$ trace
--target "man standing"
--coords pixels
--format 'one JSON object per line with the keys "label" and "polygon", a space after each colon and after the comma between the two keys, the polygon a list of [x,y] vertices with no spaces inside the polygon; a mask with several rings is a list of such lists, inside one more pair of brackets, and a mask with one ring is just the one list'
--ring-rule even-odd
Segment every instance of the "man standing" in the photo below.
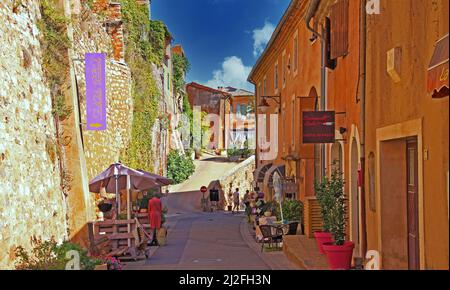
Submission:
{"label": "man standing", "polygon": [[235,210],[237,214],[239,211],[240,201],[240,197],[239,188],[236,188],[236,190],[233,194],[233,201],[234,205],[232,213],[234,213]]}

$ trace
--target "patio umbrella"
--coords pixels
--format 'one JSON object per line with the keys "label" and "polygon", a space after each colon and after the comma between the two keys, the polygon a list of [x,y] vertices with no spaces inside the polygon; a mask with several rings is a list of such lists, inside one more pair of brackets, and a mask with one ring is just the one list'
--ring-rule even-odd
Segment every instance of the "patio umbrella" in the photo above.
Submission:
{"label": "patio umbrella", "polygon": [[156,182],[160,184],[160,186],[167,186],[171,184],[173,184],[173,180],[167,178],[162,176],[144,171],[139,169],[138,171],[142,173],[147,177],[150,179],[151,178],[152,178],[157,181]]}
{"label": "patio umbrella", "polygon": [[[106,170],[90,181],[89,186],[90,192],[99,193],[101,188],[105,188],[107,193],[116,193],[116,209],[119,211],[120,202],[119,195],[120,190],[127,189],[128,195],[130,190],[147,190],[156,187],[161,186],[161,181],[159,181],[148,173],[132,169],[120,163],[116,163],[109,166]],[[128,219],[130,217],[129,204],[128,203],[127,212]],[[129,201],[129,196],[127,196],[127,201]]]}

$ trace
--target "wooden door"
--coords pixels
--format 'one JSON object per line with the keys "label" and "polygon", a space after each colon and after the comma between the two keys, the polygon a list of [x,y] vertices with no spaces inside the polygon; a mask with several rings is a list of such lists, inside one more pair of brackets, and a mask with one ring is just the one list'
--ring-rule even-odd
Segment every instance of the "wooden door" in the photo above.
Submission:
{"label": "wooden door", "polygon": [[408,264],[410,270],[415,270],[420,268],[419,242],[418,205],[418,155],[417,138],[407,139],[407,204],[408,232]]}

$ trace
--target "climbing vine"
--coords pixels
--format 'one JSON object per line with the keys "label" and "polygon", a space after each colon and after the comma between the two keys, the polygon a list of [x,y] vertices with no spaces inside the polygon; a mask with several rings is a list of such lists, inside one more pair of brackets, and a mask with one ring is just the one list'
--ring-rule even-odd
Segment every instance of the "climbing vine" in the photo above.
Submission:
{"label": "climbing vine", "polygon": [[69,21],[61,11],[57,9],[52,0],[41,0],[40,7],[42,17],[38,22],[38,27],[44,36],[40,40],[43,53],[43,63],[42,63],[44,74],[51,90],[52,108],[53,115],[60,120],[64,120],[70,115],[72,111],[70,107],[66,106],[63,87],[67,82],[69,75],[69,70],[68,49],[71,44],[67,34],[67,25]]}
{"label": "climbing vine", "polygon": [[131,70],[132,80],[132,92],[134,103],[134,108],[131,140],[129,146],[121,155],[121,161],[129,166],[149,171],[153,171],[152,144],[152,129],[158,114],[158,108],[160,92],[153,77],[152,64],[159,65],[163,62],[165,50],[165,42],[169,34],[164,24],[158,21],[150,21],[149,18],[147,7],[143,5],[139,5],[135,0],[121,0],[122,10],[122,19],[124,23],[125,41],[126,45],[125,58]]}
{"label": "climbing vine", "polygon": [[177,54],[173,54],[172,58],[173,72],[173,83],[175,94],[179,95],[180,94],[182,93],[182,90],[185,84],[185,76],[188,71],[190,67],[189,60],[185,57]]}

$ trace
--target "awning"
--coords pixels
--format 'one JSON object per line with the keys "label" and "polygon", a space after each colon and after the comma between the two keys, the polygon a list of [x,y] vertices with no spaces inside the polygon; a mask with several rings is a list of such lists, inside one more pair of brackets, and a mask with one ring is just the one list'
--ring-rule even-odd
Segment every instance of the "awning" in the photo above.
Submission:
{"label": "awning", "polygon": [[269,164],[264,164],[259,166],[254,172],[254,180],[258,183],[262,183],[264,180],[265,175],[267,171],[271,168],[273,164],[271,163],[267,163]]}
{"label": "awning", "polygon": [[266,173],[264,179],[264,185],[266,185],[270,187],[273,187],[273,176],[275,172],[279,172],[278,173],[281,177],[283,180],[285,177],[285,165],[272,165],[268,171]]}
{"label": "awning", "polygon": [[449,36],[448,34],[437,42],[435,48],[428,70],[428,82],[427,87],[428,93],[432,95],[433,98],[441,98],[449,96]]}

